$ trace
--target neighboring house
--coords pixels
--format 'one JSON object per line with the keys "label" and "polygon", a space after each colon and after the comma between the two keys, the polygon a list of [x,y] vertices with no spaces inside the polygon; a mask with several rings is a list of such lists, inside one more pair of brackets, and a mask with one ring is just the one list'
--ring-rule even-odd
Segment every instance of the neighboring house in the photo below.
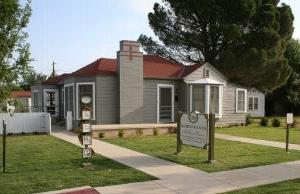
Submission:
{"label": "neighboring house", "polygon": [[182,111],[186,112],[197,111],[204,113],[212,112],[216,114],[218,125],[244,124],[248,106],[247,101],[247,88],[228,82],[226,77],[208,63],[185,66],[158,56],[150,55],[144,55],[140,50],[140,43],[133,41],[120,41],[120,51],[117,52],[117,59],[111,59],[101,58],[86,66],[70,74],[64,74],[48,80],[38,85],[32,87],[33,105],[37,107],[43,107],[45,111],[51,112],[53,116],[65,118],[67,111],[71,111],[73,116],[73,123],[75,127],[78,126],[81,116],[80,112],[81,108],[81,98],[87,96],[91,97],[90,105],[94,124],[140,123],[162,123],[175,122],[177,112]]}
{"label": "neighboring house", "polygon": [[254,88],[252,88],[248,90],[248,112],[251,116],[252,117],[264,117],[265,115],[265,95],[260,91]]}
{"label": "neighboring house", "polygon": [[9,100],[13,100],[17,101],[17,110],[15,111],[30,111],[31,105],[31,91],[12,91]]}

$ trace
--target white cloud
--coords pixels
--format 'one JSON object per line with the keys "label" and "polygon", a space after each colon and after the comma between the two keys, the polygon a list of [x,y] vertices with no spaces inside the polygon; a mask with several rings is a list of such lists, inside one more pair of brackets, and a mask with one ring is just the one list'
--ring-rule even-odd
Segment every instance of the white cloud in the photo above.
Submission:
{"label": "white cloud", "polygon": [[159,0],[130,0],[126,1],[126,3],[131,10],[139,14],[146,14],[152,11],[153,10],[153,6],[155,2],[162,2]]}

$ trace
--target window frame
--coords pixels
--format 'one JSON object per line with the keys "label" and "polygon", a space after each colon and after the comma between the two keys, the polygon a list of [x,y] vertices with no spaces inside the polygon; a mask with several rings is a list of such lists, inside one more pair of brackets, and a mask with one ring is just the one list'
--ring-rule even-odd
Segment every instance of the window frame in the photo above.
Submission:
{"label": "window frame", "polygon": [[[218,106],[219,104],[218,108],[219,112],[214,114],[216,118],[220,118],[222,117],[223,109],[223,85],[211,85],[207,84],[209,85],[204,85],[205,89],[205,114],[209,114],[210,104],[210,98],[211,86],[217,86],[218,88],[219,96],[218,101],[219,99]],[[198,85],[196,84],[190,84],[189,87],[189,99],[190,103],[189,104],[189,108],[190,112],[193,111],[193,85]]]}
{"label": "window frame", "polygon": [[[38,102],[39,102],[38,94],[39,95],[39,90],[35,90],[33,91],[33,107],[38,107],[39,106],[39,103]],[[35,94],[37,94],[37,98],[35,98]],[[35,100],[37,102],[37,105],[35,105]],[[37,100],[37,101],[36,100]]]}
{"label": "window frame", "polygon": [[93,113],[91,121],[92,120],[96,120],[96,116],[95,111],[96,106],[94,105],[96,105],[95,100],[96,100],[95,93],[96,92],[95,89],[95,82],[80,82],[76,83],[76,114],[77,112],[76,117],[77,120],[81,120],[80,116],[79,107],[79,86],[82,85],[92,85],[92,91],[93,95],[92,93],[93,103],[93,110],[92,114]]}
{"label": "window frame", "polygon": [[[247,111],[247,105],[248,107],[247,98],[247,89],[237,88],[236,91],[236,100],[235,98],[236,106],[236,113],[246,113]],[[245,96],[244,94],[244,110],[238,110],[238,94],[240,91],[244,92]]]}
{"label": "window frame", "polygon": [[75,84],[73,83],[68,83],[70,84],[65,84],[64,86],[64,94],[63,98],[64,104],[63,102],[64,112],[64,118],[66,118],[67,112],[65,106],[66,106],[65,99],[65,94],[66,96],[65,92],[66,90],[65,88],[68,87],[68,94],[70,90],[69,87],[71,87],[72,85],[73,89],[73,116],[74,118],[72,118],[74,121],[76,110],[75,112],[75,91],[74,93],[75,88]]}

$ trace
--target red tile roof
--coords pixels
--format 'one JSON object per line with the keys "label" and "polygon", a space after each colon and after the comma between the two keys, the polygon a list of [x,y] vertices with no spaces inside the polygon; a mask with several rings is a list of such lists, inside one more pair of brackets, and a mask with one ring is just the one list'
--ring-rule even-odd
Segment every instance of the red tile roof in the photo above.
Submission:
{"label": "red tile roof", "polygon": [[185,77],[191,73],[193,72],[204,64],[204,63],[200,64],[197,64],[186,66],[185,67],[181,76],[181,77]]}
{"label": "red tile roof", "polygon": [[42,82],[42,84],[49,85],[54,85],[59,84],[64,82],[62,81],[70,75],[71,74],[65,74],[67,73],[60,75],[53,78],[51,77],[47,79],[48,80]]}
{"label": "red tile roof", "polygon": [[31,97],[31,91],[12,91],[11,93],[11,97],[15,98],[20,97]]}
{"label": "red tile roof", "polygon": [[[143,59],[144,61],[144,77],[151,78],[179,78],[184,68],[185,67],[181,64],[176,63],[172,61],[159,56],[151,55],[144,55]],[[101,58],[82,68],[72,73],[71,75],[78,76],[103,75],[116,75],[117,73],[117,59],[113,59]]]}
{"label": "red tile roof", "polygon": [[[143,69],[145,78],[181,78],[186,76],[194,71],[203,64],[198,64],[187,66],[177,63],[159,56],[155,55],[144,55],[143,58],[144,65]],[[41,84],[53,85],[57,84],[62,83],[64,78],[71,76],[82,76],[105,75],[117,75],[118,72],[117,67],[117,59],[101,58],[85,66],[70,74],[63,74],[54,78],[50,78]]]}

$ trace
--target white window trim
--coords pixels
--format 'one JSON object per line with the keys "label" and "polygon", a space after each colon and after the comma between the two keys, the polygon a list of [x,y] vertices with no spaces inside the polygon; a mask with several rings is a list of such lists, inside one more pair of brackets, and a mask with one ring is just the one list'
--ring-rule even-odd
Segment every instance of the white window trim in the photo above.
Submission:
{"label": "white window trim", "polygon": [[[59,101],[58,97],[59,99],[59,94],[58,89],[43,89],[43,107],[45,108],[46,106],[46,93],[49,92],[55,92],[55,105],[56,103],[55,110],[55,116],[58,116],[59,114]],[[46,112],[46,108],[45,110],[44,108],[44,112]]]}
{"label": "white window trim", "polygon": [[[247,96],[247,91],[246,89],[238,88],[236,90],[236,101],[235,99],[236,103],[236,113],[246,113],[247,111],[247,104],[248,106],[247,99],[248,99]],[[244,105],[244,109],[243,111],[239,110],[238,109],[238,92],[240,91],[244,91],[245,93],[244,100],[245,104]]]}
{"label": "white window trim", "polygon": [[92,85],[93,91],[93,118],[90,120],[96,120],[95,107],[95,103],[96,105],[95,101],[96,97],[95,99],[95,82],[80,82],[76,83],[76,110],[77,114],[76,116],[77,120],[82,120],[78,117],[80,116],[79,109],[79,92],[78,94],[79,89],[79,85]]}
{"label": "white window trim", "polygon": [[160,123],[160,113],[159,109],[160,97],[159,99],[160,95],[160,88],[171,88],[172,94],[172,115],[171,122],[174,122],[174,107],[175,109],[174,97],[175,93],[174,95],[174,85],[166,84],[157,84],[157,123]]}
{"label": "white window trim", "polygon": [[[210,86],[212,85],[204,85],[205,87],[205,114],[209,114],[210,98]],[[221,85],[219,85],[219,113],[215,114],[216,119],[217,118],[221,118],[222,116],[223,106],[222,108],[223,102],[223,86]],[[193,100],[193,84],[191,84],[190,86],[189,84],[190,92],[190,98],[189,96],[190,102],[190,108],[189,106],[190,112],[192,112]]]}
{"label": "white window trim", "polygon": [[[65,88],[68,87],[73,86],[73,110],[74,114],[73,112],[74,118],[73,119],[74,121],[76,111],[75,110],[75,96],[74,89],[75,91],[74,83],[68,83],[70,84],[65,84],[64,87],[64,92],[65,90]],[[66,116],[67,112],[65,112],[66,108],[65,110],[65,92],[64,93],[64,98],[63,96],[64,105],[63,103],[64,107],[64,110],[63,115],[64,113],[64,118],[66,118]]]}

